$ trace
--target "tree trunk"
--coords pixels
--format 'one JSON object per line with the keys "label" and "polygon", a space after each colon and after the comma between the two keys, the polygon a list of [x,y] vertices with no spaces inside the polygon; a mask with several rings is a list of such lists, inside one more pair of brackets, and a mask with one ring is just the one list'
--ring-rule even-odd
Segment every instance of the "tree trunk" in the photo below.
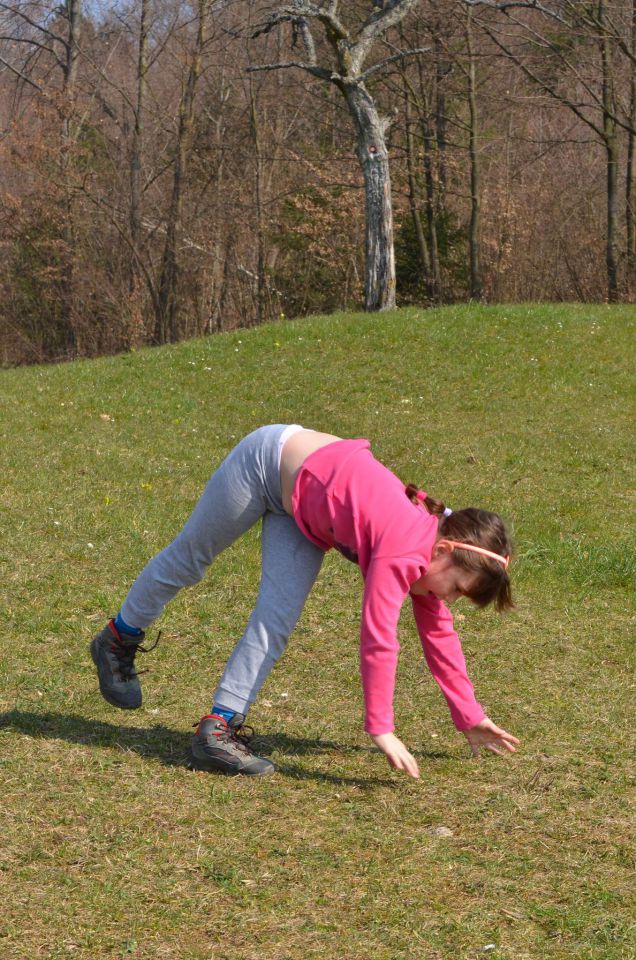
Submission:
{"label": "tree trunk", "polygon": [[61,145],[61,163],[62,181],[64,185],[64,218],[63,233],[64,249],[60,284],[61,288],[62,310],[66,331],[66,347],[76,353],[80,347],[78,332],[78,311],[76,291],[76,249],[75,214],[73,198],[72,170],[75,133],[73,122],[75,104],[81,20],[81,0],[66,0],[65,12],[68,22],[68,36],[64,43],[65,49],[65,59],[63,71],[64,80],[63,84],[64,96]]}
{"label": "tree trunk", "polygon": [[425,185],[426,193],[426,213],[431,265],[431,298],[438,303],[441,298],[441,273],[438,244],[436,216],[435,185],[433,166],[433,155],[435,148],[435,139],[431,125],[431,120],[428,110],[428,104],[425,103],[421,122],[423,137]]}
{"label": "tree trunk", "polygon": [[413,139],[411,113],[411,102],[408,90],[405,86],[405,119],[406,141],[406,152],[410,210],[417,238],[418,246],[428,298],[433,299],[433,291],[431,277],[430,255],[418,205],[415,170],[415,153]]}
{"label": "tree trunk", "polygon": [[266,318],[266,302],[265,249],[263,218],[263,205],[262,201],[263,185],[263,168],[258,121],[258,113],[252,75],[250,75],[249,85],[250,113],[250,125],[254,150],[255,168],[254,193],[256,224],[256,251],[257,255],[256,288],[256,323],[261,324]]}
{"label": "tree trunk", "polygon": [[201,72],[201,62],[205,36],[208,0],[199,0],[197,36],[186,83],[180,102],[176,153],[174,167],[173,187],[166,228],[166,236],[162,261],[155,321],[154,340],[158,345],[179,340],[179,308],[178,285],[179,276],[178,243],[180,237],[183,201],[183,191],[192,138],[196,86]]}
{"label": "tree trunk", "polygon": [[629,111],[630,129],[628,133],[626,182],[626,248],[627,283],[629,295],[636,292],[636,135],[635,131],[636,127],[636,0],[632,1],[631,50],[634,57],[630,64],[630,104]]}
{"label": "tree trunk", "polygon": [[469,247],[470,277],[469,290],[471,299],[478,301],[481,297],[482,288],[480,266],[479,234],[480,218],[480,174],[478,160],[477,139],[478,135],[477,124],[476,83],[472,28],[472,8],[467,10],[466,30],[468,61],[469,144],[471,200],[471,211],[469,233]]}
{"label": "tree trunk", "polygon": [[432,128],[431,107],[423,73],[421,61],[418,65],[421,98],[420,111],[420,123],[422,131],[423,147],[423,161],[426,203],[425,207],[430,260],[430,299],[438,303],[441,296],[441,272],[439,256],[436,218],[437,210],[434,171],[434,157],[437,144],[436,135]]}
{"label": "tree trunk", "polygon": [[394,309],[396,304],[396,287],[390,173],[385,136],[389,121],[380,117],[374,101],[360,81],[339,81],[357,131],[357,154],[364,176],[366,225],[365,242],[365,310],[373,311]]}
{"label": "tree trunk", "polygon": [[451,68],[448,60],[444,57],[442,45],[439,36],[435,37],[435,52],[436,74],[435,88],[436,108],[436,141],[439,160],[438,165],[440,189],[443,197],[445,192],[447,179],[446,168],[446,100],[444,90],[444,79]]}
{"label": "tree trunk", "polygon": [[[615,106],[612,71],[611,42],[606,30],[602,28],[601,39],[603,120],[603,136],[606,153],[607,214],[606,258],[607,280],[607,298],[609,303],[618,302],[618,274],[616,252],[616,236],[618,216],[618,143],[616,131],[616,123],[613,117]],[[605,23],[605,1],[601,0],[598,5],[598,23],[603,27]]]}
{"label": "tree trunk", "polygon": [[138,52],[137,77],[137,95],[131,151],[130,172],[131,198],[130,221],[132,254],[130,266],[130,289],[133,293],[138,284],[140,271],[139,260],[142,232],[141,228],[142,212],[143,148],[144,120],[147,85],[146,77],[148,66],[148,42],[147,38],[148,0],[141,0]]}

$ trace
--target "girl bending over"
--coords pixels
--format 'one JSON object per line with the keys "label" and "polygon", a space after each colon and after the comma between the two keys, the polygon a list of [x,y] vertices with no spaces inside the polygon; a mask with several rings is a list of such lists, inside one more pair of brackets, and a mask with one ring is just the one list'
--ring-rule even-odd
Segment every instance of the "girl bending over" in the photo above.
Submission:
{"label": "girl bending over", "polygon": [[427,664],[445,696],[456,728],[464,733],[475,756],[482,747],[495,753],[514,752],[519,740],[493,723],[477,703],[448,605],[463,595],[481,607],[493,603],[499,611],[512,606],[508,567],[512,544],[499,515],[472,508],[453,512],[412,485],[406,486],[373,456],[367,439],[345,439],[293,425],[263,426],[243,439],[212,475],[194,511],[173,542],[150,561],[137,578],[117,615],[92,641],[91,654],[97,668],[101,693],[109,703],[124,709],[138,709],[143,699],[134,661],[147,629],[181,588],[198,583],[213,559],[260,519],[262,523],[262,573],[257,601],[241,639],[237,642],[214,694],[211,712],[202,717],[192,741],[192,763],[195,768],[245,774],[266,774],[275,770],[273,763],[251,751],[243,726],[248,710],[285,647],[317,576],[326,550],[334,548],[360,567],[364,580],[360,637],[360,669],[365,708],[365,729],[392,766],[418,778],[417,762],[394,732],[393,699],[398,654],[397,625],[402,605],[409,596]]}

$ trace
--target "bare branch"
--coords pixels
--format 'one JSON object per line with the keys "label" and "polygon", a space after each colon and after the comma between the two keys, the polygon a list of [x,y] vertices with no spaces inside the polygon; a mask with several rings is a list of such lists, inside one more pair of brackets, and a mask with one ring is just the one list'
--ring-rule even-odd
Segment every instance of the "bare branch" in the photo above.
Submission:
{"label": "bare branch", "polygon": [[522,8],[536,10],[552,18],[565,25],[569,25],[568,21],[564,18],[556,11],[552,10],[536,0],[502,0],[502,3],[497,0],[464,0],[465,5],[473,7],[484,6],[506,13],[508,9],[517,8]]}
{"label": "bare branch", "polygon": [[[261,35],[270,33],[276,27],[283,23],[290,23],[298,25],[303,32],[302,24],[307,19],[316,19],[323,24],[330,39],[337,42],[339,40],[349,41],[349,33],[337,17],[335,11],[337,4],[331,4],[329,8],[324,9],[311,3],[307,3],[302,0],[294,0],[292,6],[282,6],[270,16],[250,37],[254,39]],[[310,46],[313,47],[313,39],[310,37]],[[306,35],[303,33],[303,41]]]}
{"label": "bare branch", "polygon": [[337,3],[331,3],[328,8],[323,8],[311,3],[307,3],[302,0],[295,0],[291,8],[282,7],[282,11],[287,10],[294,13],[296,17],[304,17],[317,19],[324,24],[336,39],[350,40],[350,34],[336,15]]}
{"label": "bare branch", "polygon": [[596,125],[593,121],[582,112],[577,104],[567,98],[562,96],[548,83],[538,76],[521,60],[494,35],[485,25],[483,28],[487,34],[500,50],[516,64],[528,78],[537,84],[552,98],[566,105],[587,125],[603,140],[604,136],[602,129]]}
{"label": "bare branch", "polygon": [[52,55],[59,66],[64,70],[66,66],[65,63],[60,59],[52,48],[31,38],[23,38],[8,36],[0,36],[0,40],[7,41],[13,43],[21,43],[38,48]]}
{"label": "bare branch", "polygon": [[401,22],[404,18],[417,4],[420,0],[389,0],[381,10],[374,11],[360,30],[359,36],[351,51],[352,57],[352,74],[357,75],[375,40],[393,26]]}
{"label": "bare branch", "polygon": [[[539,76],[513,52],[511,48],[498,39],[489,27],[482,23],[484,30],[506,57],[510,58],[522,71],[526,76],[542,88],[551,97],[567,106],[604,141],[604,134],[600,126],[596,124],[590,117],[583,113],[581,108],[586,108],[603,113],[619,126],[628,132],[634,132],[634,128],[630,121],[620,117],[615,110],[611,110],[605,105],[573,63],[568,60],[550,40],[544,37],[534,29],[528,28],[531,35],[535,38],[532,42],[544,46],[559,56],[562,63],[581,85],[590,97],[591,103],[581,103],[558,93],[554,86],[548,83]],[[509,20],[517,26],[525,26],[522,22],[512,16]]]}
{"label": "bare branch", "polygon": [[334,74],[330,71],[310,63],[299,62],[295,61],[289,61],[276,64],[249,66],[246,72],[260,72],[280,69],[297,68],[302,69],[321,79],[330,81],[334,79]]}
{"label": "bare branch", "polygon": [[54,41],[66,46],[67,44],[64,39],[51,31],[41,24],[39,24],[22,11],[17,9],[15,4],[8,4],[4,2],[0,2],[0,9],[4,10],[21,19],[37,30],[49,37]]}
{"label": "bare branch", "polygon": [[44,94],[45,92],[42,88],[28,77],[24,75],[0,56],[0,62],[8,69],[20,79],[34,88],[40,93]]}
{"label": "bare branch", "polygon": [[360,39],[364,41],[376,38],[393,26],[402,21],[411,9],[416,6],[419,0],[387,0],[379,9],[375,9],[363,25],[360,31]]}
{"label": "bare branch", "polygon": [[301,18],[298,22],[298,28],[302,38],[308,58],[310,63],[314,65],[317,63],[316,50],[314,39],[305,18]]}
{"label": "bare branch", "polygon": [[[534,10],[567,27],[572,28],[576,21],[583,23],[598,30],[600,34],[611,37],[625,56],[632,62],[636,62],[636,56],[625,41],[620,29],[608,15],[605,22],[601,21],[594,11],[593,5],[570,2],[566,3],[573,16],[570,20],[557,11],[536,0],[462,0],[466,5],[472,7],[482,6],[500,11],[507,14],[508,10],[515,8]],[[607,23],[611,24],[611,29],[607,29]]]}
{"label": "bare branch", "polygon": [[[317,64],[316,50],[314,40],[306,18],[301,16],[293,22],[295,30],[300,34],[309,62],[313,65]],[[294,7],[298,8],[302,7],[302,0],[294,0]],[[292,45],[295,45],[295,38]]]}
{"label": "bare branch", "polygon": [[432,48],[429,47],[425,48],[417,48],[412,50],[400,52],[385,59],[372,66],[359,76],[359,80],[363,82],[370,76],[384,68],[388,64],[410,57],[425,53],[431,52]]}

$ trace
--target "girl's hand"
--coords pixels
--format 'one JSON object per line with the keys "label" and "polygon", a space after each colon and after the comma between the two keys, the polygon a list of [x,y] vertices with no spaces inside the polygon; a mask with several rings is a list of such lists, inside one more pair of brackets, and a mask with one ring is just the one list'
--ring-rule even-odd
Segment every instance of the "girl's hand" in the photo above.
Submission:
{"label": "girl's hand", "polygon": [[516,747],[520,741],[515,737],[495,725],[489,718],[485,717],[480,723],[463,732],[469,743],[473,756],[478,757],[482,748],[499,755],[504,755],[505,751],[516,752]]}
{"label": "girl's hand", "polygon": [[417,763],[415,759],[409,752],[399,738],[392,733],[384,733],[386,734],[371,735],[374,742],[378,747],[386,756],[389,763],[393,768],[404,771],[413,778],[419,779],[419,771]]}

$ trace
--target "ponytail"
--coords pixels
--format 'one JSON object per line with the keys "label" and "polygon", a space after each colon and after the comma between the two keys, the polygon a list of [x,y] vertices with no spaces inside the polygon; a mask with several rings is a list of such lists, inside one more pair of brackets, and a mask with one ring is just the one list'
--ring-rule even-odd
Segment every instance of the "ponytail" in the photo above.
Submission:
{"label": "ponytail", "polygon": [[408,484],[405,489],[406,496],[415,504],[424,506],[429,514],[439,517],[443,516],[446,509],[445,503],[420,490],[415,484]]}

